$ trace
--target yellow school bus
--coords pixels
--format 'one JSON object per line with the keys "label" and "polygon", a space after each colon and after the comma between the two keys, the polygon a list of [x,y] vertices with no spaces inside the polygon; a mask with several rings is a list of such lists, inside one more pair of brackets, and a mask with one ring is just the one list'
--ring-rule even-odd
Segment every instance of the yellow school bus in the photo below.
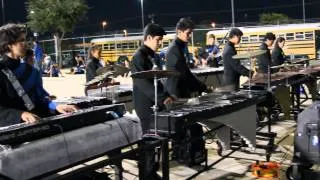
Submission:
{"label": "yellow school bus", "polygon": [[[317,53],[320,49],[320,23],[307,23],[305,24],[296,24],[280,25],[268,26],[246,27],[239,27],[243,32],[243,36],[240,45],[237,45],[236,47],[239,54],[245,52],[249,50],[257,50],[263,40],[264,36],[267,32],[272,32],[278,37],[284,37],[286,41],[285,46],[283,49],[286,55],[306,55],[310,58],[318,58]],[[209,31],[207,34],[207,40],[210,34],[214,34],[218,43],[222,42],[220,48],[223,49],[226,40],[222,41],[226,35],[229,31],[229,29],[224,29],[220,30]]]}
{"label": "yellow school bus", "polygon": [[[102,50],[102,54],[101,55],[103,60],[113,62],[117,61],[119,57],[126,57],[131,60],[132,56],[136,50],[140,47],[143,41],[143,37],[142,35],[138,35],[138,36],[115,37],[101,38],[92,39],[91,42],[92,43],[97,45],[101,45]],[[175,38],[175,34],[168,34],[163,37],[163,39],[162,44],[160,48],[161,49],[168,46],[171,41]]]}

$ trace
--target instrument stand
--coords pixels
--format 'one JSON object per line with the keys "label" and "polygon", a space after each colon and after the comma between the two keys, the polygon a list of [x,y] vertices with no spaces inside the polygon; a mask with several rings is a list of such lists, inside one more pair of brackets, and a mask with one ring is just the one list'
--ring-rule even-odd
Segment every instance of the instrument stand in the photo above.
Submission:
{"label": "instrument stand", "polygon": [[267,79],[267,83],[268,83],[267,85],[267,89],[270,93],[271,91],[271,71],[270,64],[268,64],[268,68]]}
{"label": "instrument stand", "polygon": [[252,62],[250,57],[249,62],[250,69],[248,70],[250,70],[249,77],[249,82],[248,80],[249,86],[248,97],[251,98],[253,97],[251,93],[251,80],[252,76],[251,78],[252,66]]}
{"label": "instrument stand", "polygon": [[155,98],[155,103],[152,108],[154,113],[154,135],[157,136],[158,136],[157,131],[157,120],[158,104],[158,100],[157,93],[158,95],[157,89],[158,85],[158,81],[156,76],[154,76],[154,87],[155,93],[154,93],[155,95],[154,100]]}
{"label": "instrument stand", "polygon": [[[116,103],[115,94],[115,85],[111,85],[113,86],[109,86],[112,88],[111,92],[112,90],[111,94],[112,92],[112,103],[115,104]],[[112,82],[114,79],[115,78],[112,78]]]}

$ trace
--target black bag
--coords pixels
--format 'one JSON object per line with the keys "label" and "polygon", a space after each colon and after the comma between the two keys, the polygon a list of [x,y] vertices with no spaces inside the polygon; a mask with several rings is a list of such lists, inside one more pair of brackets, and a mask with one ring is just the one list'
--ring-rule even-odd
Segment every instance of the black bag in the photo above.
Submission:
{"label": "black bag", "polygon": [[194,124],[182,127],[184,129],[178,133],[174,139],[172,143],[173,149],[173,158],[181,163],[191,166],[201,164],[201,163],[206,161],[207,157],[207,151],[205,148],[205,143],[203,130],[201,125],[196,123]]}

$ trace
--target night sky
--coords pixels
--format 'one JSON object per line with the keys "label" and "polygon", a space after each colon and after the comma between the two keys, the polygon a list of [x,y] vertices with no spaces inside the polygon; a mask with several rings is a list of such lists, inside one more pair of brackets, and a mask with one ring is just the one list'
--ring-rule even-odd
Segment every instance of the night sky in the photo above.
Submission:
{"label": "night sky", "polygon": [[[213,21],[219,24],[231,22],[231,7],[230,0],[144,0],[145,21],[149,23],[148,14],[155,14],[155,18],[156,22],[161,24],[166,27],[170,26],[174,26],[178,19],[183,16],[189,16],[198,24],[209,23],[207,22]],[[88,20],[77,26],[76,31],[89,33],[103,30],[102,29],[101,22],[105,20],[109,21],[106,30],[114,31],[115,30],[141,28],[141,11],[140,0],[87,0],[90,7],[88,14]],[[258,15],[263,12],[274,12],[285,13],[291,18],[302,18],[302,0],[235,0],[236,22],[253,21],[258,21]],[[6,22],[26,22],[25,0],[5,0]],[[305,0],[306,6],[306,18],[320,18],[320,0]]]}

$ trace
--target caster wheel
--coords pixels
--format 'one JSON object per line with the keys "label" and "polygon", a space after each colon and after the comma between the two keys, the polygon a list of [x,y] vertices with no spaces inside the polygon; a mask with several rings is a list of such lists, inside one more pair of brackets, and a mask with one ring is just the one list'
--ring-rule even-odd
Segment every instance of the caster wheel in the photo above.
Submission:
{"label": "caster wheel", "polygon": [[220,141],[217,141],[217,147],[218,145],[217,154],[220,156],[222,156],[223,149],[222,145]]}

